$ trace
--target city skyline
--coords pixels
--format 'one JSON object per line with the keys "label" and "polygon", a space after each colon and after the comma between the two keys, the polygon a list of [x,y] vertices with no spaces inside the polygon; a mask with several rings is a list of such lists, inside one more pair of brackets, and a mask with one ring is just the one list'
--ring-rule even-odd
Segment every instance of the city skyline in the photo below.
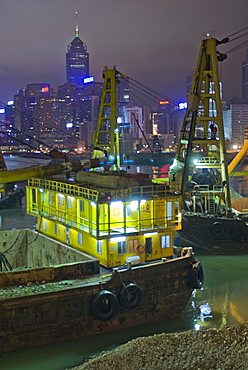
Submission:
{"label": "city skyline", "polygon": [[[2,51],[0,74],[1,83],[0,92],[0,101],[6,102],[12,99],[17,90],[31,83],[49,83],[55,90],[66,81],[66,63],[65,58],[67,47],[74,37],[76,19],[74,14],[78,11],[79,36],[87,46],[90,57],[90,72],[100,82],[102,70],[106,65],[111,66],[116,65],[120,71],[162,93],[175,101],[184,101],[186,93],[186,74],[194,70],[203,32],[216,30],[216,39],[222,39],[247,26],[246,13],[248,2],[240,0],[235,4],[230,0],[189,1],[177,0],[170,2],[156,0],[151,3],[146,0],[128,0],[124,2],[112,0],[77,1],[57,0],[48,1],[28,0],[2,0],[0,8],[1,12],[0,32]],[[241,79],[242,63],[245,59],[246,47],[234,52],[220,65],[220,78],[223,82],[223,96],[226,100],[236,96],[241,97]],[[221,52],[226,52],[246,39],[246,37],[232,43],[224,45],[219,48]]]}

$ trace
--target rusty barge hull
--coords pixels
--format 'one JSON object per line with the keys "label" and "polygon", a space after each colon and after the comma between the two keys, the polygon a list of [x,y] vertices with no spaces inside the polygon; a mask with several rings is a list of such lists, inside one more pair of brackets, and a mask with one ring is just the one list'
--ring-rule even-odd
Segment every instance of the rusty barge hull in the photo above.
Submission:
{"label": "rusty barge hull", "polygon": [[[47,272],[45,268],[38,269],[40,274],[39,278],[50,277],[50,284],[53,280],[70,279],[70,285],[64,285],[51,291],[46,291],[44,283],[44,292],[22,295],[10,297],[1,295],[0,300],[0,353],[18,350],[25,348],[78,338],[121,329],[180,316],[189,301],[193,288],[189,282],[189,278],[192,271],[192,265],[196,263],[193,255],[151,263],[146,265],[134,266],[128,269],[114,269],[112,273],[103,276],[95,271],[100,270],[97,260],[90,260],[75,262],[65,266],[49,267]],[[115,313],[112,318],[101,318],[97,317],[94,307],[96,296],[101,292],[110,292],[118,302]],[[20,271],[1,273],[2,283],[2,291],[12,288],[17,282],[22,283],[22,288],[31,279],[35,279],[33,270],[24,271],[24,278]],[[141,291],[139,303],[134,307],[123,307],[121,303],[120,294],[124,285],[133,284]]]}

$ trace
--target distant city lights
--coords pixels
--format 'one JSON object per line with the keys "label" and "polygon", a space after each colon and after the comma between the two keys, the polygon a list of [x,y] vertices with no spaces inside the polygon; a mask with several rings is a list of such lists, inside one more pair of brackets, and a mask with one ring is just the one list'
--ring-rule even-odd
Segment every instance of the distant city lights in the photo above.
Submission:
{"label": "distant city lights", "polygon": [[94,77],[92,76],[93,77],[88,77],[83,79],[83,83],[86,84],[92,82],[94,82]]}
{"label": "distant city lights", "polygon": [[171,102],[167,101],[160,101],[159,104],[161,105],[165,104],[169,104]]}
{"label": "distant city lights", "polygon": [[67,124],[66,122],[66,128],[72,128],[73,127],[73,123],[72,122],[68,122]]}
{"label": "distant city lights", "polygon": [[4,114],[5,113],[5,109],[3,108],[0,109],[0,114]]}
{"label": "distant city lights", "polygon": [[46,86],[42,88],[41,91],[43,93],[49,93],[49,86]]}
{"label": "distant city lights", "polygon": [[7,105],[13,105],[14,103],[14,101],[12,100],[10,101],[8,101]]}
{"label": "distant city lights", "polygon": [[187,109],[187,102],[182,102],[178,104],[178,108],[181,110],[182,109]]}

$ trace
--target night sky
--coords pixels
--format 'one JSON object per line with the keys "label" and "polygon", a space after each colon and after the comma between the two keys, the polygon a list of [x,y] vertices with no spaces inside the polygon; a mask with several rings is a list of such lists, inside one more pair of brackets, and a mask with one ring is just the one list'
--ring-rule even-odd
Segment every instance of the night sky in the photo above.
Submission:
{"label": "night sky", "polygon": [[[185,75],[194,70],[200,45],[202,32],[216,31],[216,38],[221,39],[248,26],[248,0],[0,0],[0,43],[1,47],[0,66],[0,101],[5,102],[12,100],[16,91],[30,83],[50,83],[54,89],[65,82],[65,56],[68,44],[75,38],[75,12],[78,10],[79,36],[86,43],[90,57],[90,72],[100,81],[103,67],[116,65],[120,71],[176,101],[185,101]],[[230,54],[227,60],[222,63],[220,75],[223,82],[223,96],[225,100],[236,96],[241,97],[241,67],[248,46]],[[247,36],[218,48],[222,52],[228,51],[248,38]]]}

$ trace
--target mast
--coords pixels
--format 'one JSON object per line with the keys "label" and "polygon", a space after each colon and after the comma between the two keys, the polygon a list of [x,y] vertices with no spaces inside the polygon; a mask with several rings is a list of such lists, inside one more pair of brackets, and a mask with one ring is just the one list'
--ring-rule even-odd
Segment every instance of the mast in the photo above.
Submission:
{"label": "mast", "polygon": [[104,82],[99,111],[98,120],[96,128],[93,133],[92,140],[94,150],[91,158],[96,158],[102,155],[103,151],[107,155],[110,160],[113,161],[113,165],[111,168],[116,170],[120,169],[120,161],[119,138],[119,129],[117,121],[118,114],[117,103],[117,84],[119,81],[119,77],[124,77],[124,75],[117,71],[115,67],[109,69],[106,67],[103,73]]}
{"label": "mast", "polygon": [[208,33],[208,37],[202,40],[190,93],[188,96],[188,107],[185,116],[179,140],[175,161],[171,168],[170,173],[171,186],[182,194],[185,201],[190,198],[194,185],[201,191],[204,198],[204,205],[206,213],[215,213],[213,203],[217,196],[224,201],[226,215],[231,215],[231,201],[226,154],[222,108],[220,84],[218,72],[218,61],[223,61],[227,56],[218,52],[216,48],[219,44],[227,42],[228,38],[219,42]]}
{"label": "mast", "polygon": [[76,12],[76,21],[75,36],[76,38],[79,37],[79,33],[78,18],[78,12]]}

